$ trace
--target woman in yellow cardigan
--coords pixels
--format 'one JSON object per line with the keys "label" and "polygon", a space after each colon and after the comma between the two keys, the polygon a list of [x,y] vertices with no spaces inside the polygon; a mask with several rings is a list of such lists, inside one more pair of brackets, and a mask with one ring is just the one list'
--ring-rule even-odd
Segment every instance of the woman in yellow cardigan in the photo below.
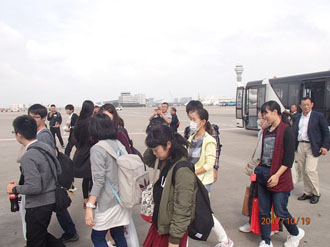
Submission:
{"label": "woman in yellow cardigan", "polygon": [[[195,172],[198,177],[202,182],[210,194],[212,184],[214,183],[213,169],[216,157],[216,140],[212,136],[213,129],[209,121],[208,122],[209,116],[208,112],[203,108],[201,108],[189,113],[190,123],[190,130],[196,133],[189,138],[190,145],[188,150],[189,156],[189,162],[193,164],[195,168]],[[215,238],[218,243],[215,247],[233,247],[234,245],[233,241],[228,238],[226,233],[219,221],[213,216],[214,222],[214,226],[211,232],[210,239],[212,239],[212,234]]]}

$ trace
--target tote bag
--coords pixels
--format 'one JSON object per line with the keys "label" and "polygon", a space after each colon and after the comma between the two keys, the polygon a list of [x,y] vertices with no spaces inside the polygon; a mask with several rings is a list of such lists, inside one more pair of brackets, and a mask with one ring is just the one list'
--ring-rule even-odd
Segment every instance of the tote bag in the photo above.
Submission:
{"label": "tote bag", "polygon": [[151,183],[144,189],[142,193],[141,212],[140,214],[143,220],[150,223],[152,222],[152,219],[154,207],[153,190],[153,186],[156,181],[156,177],[159,161],[159,159],[157,158],[154,165],[153,172],[153,179]]}

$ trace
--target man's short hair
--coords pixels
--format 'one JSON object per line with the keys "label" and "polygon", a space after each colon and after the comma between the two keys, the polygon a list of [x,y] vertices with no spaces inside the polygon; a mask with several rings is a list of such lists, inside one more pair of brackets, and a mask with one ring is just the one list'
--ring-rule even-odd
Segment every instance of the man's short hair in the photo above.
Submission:
{"label": "man's short hair", "polygon": [[47,108],[44,106],[40,104],[35,104],[31,106],[28,109],[28,114],[33,113],[31,114],[40,115],[41,118],[45,118],[47,115]]}
{"label": "man's short hair", "polygon": [[51,107],[56,107],[55,104],[51,104]]}
{"label": "man's short hair", "polygon": [[178,112],[177,111],[175,107],[171,107],[171,111],[172,109],[174,112]]}
{"label": "man's short hair", "polygon": [[36,139],[37,131],[37,124],[35,120],[35,119],[28,115],[24,115],[17,117],[13,122],[14,131],[16,134],[18,133],[22,135],[25,139],[30,140]]}
{"label": "man's short hair", "polygon": [[167,107],[170,105],[166,102],[163,102],[162,105],[164,104],[168,106]]}
{"label": "man's short hair", "polygon": [[71,104],[69,104],[65,106],[65,110],[70,110],[74,111],[74,106]]}
{"label": "man's short hair", "polygon": [[313,103],[312,99],[309,97],[303,97],[301,100],[301,101],[310,100],[311,103]]}
{"label": "man's short hair", "polygon": [[203,104],[200,101],[196,100],[191,100],[186,106],[186,112],[187,114],[192,111],[195,111],[199,109],[203,108]]}

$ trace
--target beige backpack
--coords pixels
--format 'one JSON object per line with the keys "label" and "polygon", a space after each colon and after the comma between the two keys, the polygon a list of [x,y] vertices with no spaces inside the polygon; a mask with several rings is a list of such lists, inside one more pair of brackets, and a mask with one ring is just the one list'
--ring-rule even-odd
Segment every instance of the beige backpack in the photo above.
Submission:
{"label": "beige backpack", "polygon": [[[132,207],[141,203],[142,191],[148,186],[149,182],[149,174],[147,170],[145,165],[139,156],[134,154],[123,154],[123,152],[115,152],[109,144],[105,141],[99,141],[96,145],[100,146],[104,149],[116,160],[118,167],[119,193],[119,195],[113,190],[114,194],[121,205],[127,208],[132,208]],[[125,147],[117,140],[118,145],[120,150],[125,150]]]}

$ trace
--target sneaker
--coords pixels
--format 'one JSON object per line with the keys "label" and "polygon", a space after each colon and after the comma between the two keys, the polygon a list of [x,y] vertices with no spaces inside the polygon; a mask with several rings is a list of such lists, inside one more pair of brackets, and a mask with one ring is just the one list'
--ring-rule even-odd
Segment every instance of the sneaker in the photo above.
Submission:
{"label": "sneaker", "polygon": [[64,243],[69,242],[73,242],[78,240],[79,239],[79,235],[77,233],[73,234],[63,233],[61,239],[62,242]]}
{"label": "sneaker", "polygon": [[108,246],[109,247],[115,247],[116,245],[111,243],[111,241],[109,241],[107,242]]}
{"label": "sneaker", "polygon": [[242,233],[247,233],[251,232],[251,228],[250,223],[247,223],[239,227],[239,231],[244,232]]}
{"label": "sneaker", "polygon": [[228,238],[228,242],[226,243],[221,243],[221,242],[214,246],[217,247],[233,247],[234,245],[233,241],[232,240]]}
{"label": "sneaker", "polygon": [[69,190],[70,193],[74,193],[77,189],[76,187],[72,185],[72,186]]}
{"label": "sneaker", "polygon": [[298,247],[299,245],[300,240],[304,237],[305,233],[306,232],[302,229],[298,227],[299,232],[297,236],[290,235],[287,237],[287,241],[284,243],[284,247]]}
{"label": "sneaker", "polygon": [[262,240],[259,245],[259,247],[273,247],[273,245],[271,241],[270,244],[266,244],[264,240]]}

